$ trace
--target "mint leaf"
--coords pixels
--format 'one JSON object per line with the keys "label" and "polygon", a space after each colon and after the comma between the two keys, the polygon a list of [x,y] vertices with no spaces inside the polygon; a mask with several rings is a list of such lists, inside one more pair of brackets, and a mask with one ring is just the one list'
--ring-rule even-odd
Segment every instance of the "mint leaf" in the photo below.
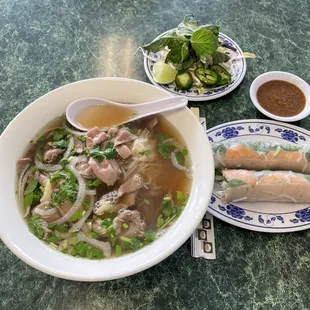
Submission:
{"label": "mint leaf", "polygon": [[216,36],[218,36],[220,27],[217,25],[213,24],[210,24],[206,25],[200,26],[200,29],[205,29],[209,30]]}
{"label": "mint leaf", "polygon": [[165,61],[167,63],[178,63],[176,64],[183,62],[189,55],[189,48],[188,46],[189,42],[187,41],[182,41],[178,42],[175,42],[171,44],[169,44],[168,49],[169,47],[170,51],[167,55]]}
{"label": "mint leaf", "polygon": [[218,46],[218,41],[217,36],[214,35],[211,30],[205,29],[200,29],[196,31],[195,31],[192,36],[190,40],[192,47],[197,55],[200,56],[206,56],[214,53],[216,50]]}

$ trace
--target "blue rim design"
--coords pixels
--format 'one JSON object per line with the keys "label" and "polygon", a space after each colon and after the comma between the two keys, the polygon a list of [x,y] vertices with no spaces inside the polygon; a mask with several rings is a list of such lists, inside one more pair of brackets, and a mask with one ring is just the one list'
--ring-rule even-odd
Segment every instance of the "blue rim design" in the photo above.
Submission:
{"label": "blue rim design", "polygon": [[[236,64],[232,64],[236,69],[237,76],[233,78],[233,81],[228,85],[218,87],[213,89],[207,90],[202,94],[198,94],[198,91],[194,89],[188,90],[190,91],[179,90],[175,88],[174,84],[170,84],[164,85],[156,83],[153,78],[152,73],[153,66],[154,62],[144,57],[144,68],[147,75],[151,82],[155,85],[164,89],[170,93],[175,95],[178,94],[185,96],[194,101],[201,101],[215,99],[225,95],[234,90],[242,81],[245,75],[246,69],[246,60],[244,59],[239,60],[238,62],[241,62],[240,69]],[[229,45],[234,47],[237,52],[233,52],[238,56],[242,55],[243,53],[240,47],[230,38],[224,34],[220,32],[218,37],[223,40]],[[157,39],[176,29],[172,29],[163,33],[154,39]],[[153,57],[157,58],[155,53]]]}
{"label": "blue rim design", "polygon": [[[234,225],[252,230],[268,232],[285,232],[306,229],[310,227],[310,204],[305,208],[305,204],[301,204],[301,209],[289,211],[288,204],[283,204],[288,209],[281,213],[281,204],[279,204],[279,210],[273,208],[270,212],[246,209],[246,203],[223,204],[216,192],[213,192],[209,207],[209,212],[223,220]],[[256,141],[261,137],[266,137],[271,138],[271,141],[277,141],[281,140],[285,143],[291,143],[295,144],[310,143],[310,132],[298,127],[274,121],[265,120],[245,120],[243,121],[236,121],[220,125],[207,130],[208,140],[212,142],[220,142],[241,137],[250,137],[257,136]]]}

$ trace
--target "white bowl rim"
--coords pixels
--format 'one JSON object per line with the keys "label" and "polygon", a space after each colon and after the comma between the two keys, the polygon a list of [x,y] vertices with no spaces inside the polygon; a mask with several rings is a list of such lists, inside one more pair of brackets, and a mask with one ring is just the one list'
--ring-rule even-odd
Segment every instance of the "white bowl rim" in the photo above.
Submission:
{"label": "white bowl rim", "polygon": [[[185,209],[177,220],[168,231],[151,245],[144,248],[134,253],[126,255],[122,257],[104,260],[99,262],[82,259],[74,258],[51,249],[45,245],[47,252],[53,253],[53,257],[66,264],[69,259],[71,265],[78,267],[76,272],[72,272],[60,271],[51,267],[45,262],[36,261],[29,255],[25,252],[23,248],[16,245],[10,238],[9,234],[4,231],[0,224],[0,235],[2,240],[11,251],[22,260],[36,269],[51,275],[65,279],[83,281],[102,281],[115,279],[125,277],[142,271],[151,267],[166,258],[179,248],[189,237],[196,228],[207,209],[209,200],[211,196],[214,179],[213,174],[196,182],[198,186],[192,187],[189,201]],[[169,93],[150,84],[141,81],[124,78],[110,77],[105,77],[101,78],[87,79],[65,85],[53,90],[37,99],[30,104],[15,117],[9,124],[3,132],[0,138],[0,150],[4,149],[1,145],[5,138],[8,134],[12,135],[12,129],[18,121],[20,116],[35,106],[40,104],[41,100],[62,89],[73,85],[77,85],[85,83],[91,83],[94,81],[111,81],[137,83],[143,86],[151,87],[155,88],[167,96],[172,96]],[[84,267],[87,269],[91,264],[92,269],[96,264],[105,263],[109,266],[111,261],[117,262],[120,266],[124,259],[133,261],[137,260],[140,256],[146,258],[145,253],[155,254],[138,265],[120,273],[118,271],[108,272],[103,275],[89,275],[84,272],[79,273],[79,268]],[[208,171],[214,171],[214,166],[212,152],[209,144],[205,138],[206,142],[199,146],[202,152],[206,151],[205,157],[213,160],[210,162],[199,162],[199,167],[203,169],[208,166]],[[189,224],[185,217],[185,213],[190,207],[196,212],[192,214],[192,220]],[[187,108],[182,110],[201,127],[200,124],[194,115]],[[180,232],[180,238],[172,240],[173,232]],[[28,232],[31,237],[36,239],[38,243],[45,244],[29,232]],[[164,243],[159,240],[171,241],[164,246],[157,246]],[[205,134],[202,129],[196,134],[202,134],[204,138]],[[5,216],[0,218],[0,223],[5,221]],[[181,225],[185,218],[187,225]],[[159,253],[155,251],[159,249],[163,250]],[[116,263],[111,265],[117,265]]]}
{"label": "white bowl rim", "polygon": [[[296,75],[288,72],[280,71],[270,71],[262,74],[256,77],[252,83],[250,87],[250,94],[251,100],[255,107],[262,113],[270,118],[280,121],[289,122],[294,122],[306,118],[310,113],[310,87],[308,83],[304,80]],[[268,81],[275,80],[281,80],[292,83],[300,89],[301,89],[305,96],[306,100],[305,108],[298,114],[294,116],[288,117],[279,116],[271,113],[264,109],[259,103],[256,97],[256,93],[259,86]],[[281,77],[273,78],[273,76],[281,74]],[[300,85],[303,85],[304,88],[302,90]],[[299,84],[296,83],[298,80]],[[261,81],[264,79],[264,82]]]}

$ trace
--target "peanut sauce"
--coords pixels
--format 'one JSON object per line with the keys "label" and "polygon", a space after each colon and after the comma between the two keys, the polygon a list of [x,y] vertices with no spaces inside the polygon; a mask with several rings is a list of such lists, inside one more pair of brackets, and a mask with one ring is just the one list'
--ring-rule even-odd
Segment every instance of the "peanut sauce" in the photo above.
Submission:
{"label": "peanut sauce", "polygon": [[279,80],[273,80],[263,84],[258,88],[257,95],[257,99],[259,103],[264,109],[273,114],[278,116],[289,117],[294,116],[302,112],[305,107],[306,99],[304,94],[298,87],[291,83],[285,81]]}

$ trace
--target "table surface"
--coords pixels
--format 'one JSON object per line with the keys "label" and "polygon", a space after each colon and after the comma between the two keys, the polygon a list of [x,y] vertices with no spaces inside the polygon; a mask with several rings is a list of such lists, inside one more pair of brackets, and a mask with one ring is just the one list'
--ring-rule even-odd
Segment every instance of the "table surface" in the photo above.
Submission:
{"label": "table surface", "polygon": [[[264,117],[252,106],[249,95],[249,87],[255,77],[266,71],[281,70],[296,74],[306,80],[310,81],[310,49],[309,0],[264,0],[260,1],[224,0],[213,1],[193,0],[126,0],[110,1],[90,0],[86,1],[56,0],[0,0],[0,131],[4,129],[11,119],[36,98],[62,85],[83,79],[104,76],[119,76],[148,81],[143,69],[142,56],[136,50],[139,45],[148,42],[161,33],[176,26],[186,14],[193,13],[202,23],[219,23],[222,31],[236,41],[244,51],[255,52],[257,59],[248,61],[248,69],[244,80],[238,88],[225,97],[213,101],[190,105],[200,107],[202,115],[206,117],[208,127],[233,120]],[[164,261],[150,269],[128,278],[103,283],[83,283],[58,279],[35,270],[18,259],[0,241],[0,309],[7,309],[192,309],[310,309],[309,283],[310,275],[310,231],[284,234],[266,234],[242,230],[215,219],[215,230],[217,257],[214,261],[191,258],[189,241]],[[310,130],[310,120],[306,119],[296,124]]]}

